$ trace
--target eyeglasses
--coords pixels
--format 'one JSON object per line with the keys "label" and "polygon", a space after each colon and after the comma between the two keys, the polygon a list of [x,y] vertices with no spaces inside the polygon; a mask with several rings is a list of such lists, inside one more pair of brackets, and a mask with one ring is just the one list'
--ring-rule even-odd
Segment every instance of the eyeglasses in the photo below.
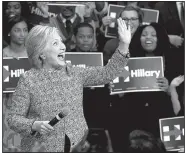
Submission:
{"label": "eyeglasses", "polygon": [[126,22],[130,22],[128,21],[134,22],[140,18],[129,18],[131,19],[125,18],[121,18]]}

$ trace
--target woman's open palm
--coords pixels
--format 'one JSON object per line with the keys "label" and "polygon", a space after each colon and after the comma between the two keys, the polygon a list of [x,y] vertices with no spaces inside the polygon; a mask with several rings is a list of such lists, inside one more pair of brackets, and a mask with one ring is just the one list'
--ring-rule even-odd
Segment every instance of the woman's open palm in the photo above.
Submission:
{"label": "woman's open palm", "polygon": [[127,26],[125,22],[125,21],[120,18],[117,19],[118,25],[118,32],[120,41],[126,44],[130,44],[131,38],[131,29],[129,24],[127,28]]}

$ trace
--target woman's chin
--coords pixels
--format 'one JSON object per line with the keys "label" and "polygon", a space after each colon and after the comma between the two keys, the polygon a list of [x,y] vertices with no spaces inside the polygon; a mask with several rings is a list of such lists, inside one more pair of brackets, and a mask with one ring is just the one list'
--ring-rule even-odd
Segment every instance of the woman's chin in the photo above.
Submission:
{"label": "woman's chin", "polygon": [[66,62],[64,61],[60,61],[59,64],[61,66],[65,66],[66,64]]}

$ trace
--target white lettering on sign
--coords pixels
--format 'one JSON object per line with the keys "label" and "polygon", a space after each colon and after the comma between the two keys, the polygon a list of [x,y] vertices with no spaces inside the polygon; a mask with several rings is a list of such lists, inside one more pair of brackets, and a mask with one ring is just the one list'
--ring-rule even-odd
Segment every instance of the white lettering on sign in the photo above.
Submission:
{"label": "white lettering on sign", "polygon": [[[156,78],[159,78],[160,72],[160,70],[156,71],[155,70],[153,71],[145,71],[145,69],[139,69],[135,70],[131,70],[131,77],[149,77],[156,76]],[[114,83],[119,83],[119,77],[118,77],[114,79],[113,82]],[[126,82],[130,82],[130,76],[129,76],[123,81]],[[128,71],[129,71],[129,67],[127,66],[124,68]]]}
{"label": "white lettering on sign", "polygon": [[160,70],[158,71],[146,71],[143,69],[138,69],[136,70],[131,70],[131,77],[150,77],[155,75],[156,77],[157,78],[158,78],[160,74]]}
{"label": "white lettering on sign", "polygon": [[12,79],[14,77],[20,77],[21,74],[24,73],[24,69],[19,69],[15,70],[14,71],[12,70],[10,71]]}
{"label": "white lettering on sign", "polygon": [[[40,10],[39,8],[33,7],[31,9],[31,14],[35,14],[41,16],[43,16],[43,14]],[[50,17],[54,17],[58,15],[57,14],[50,12],[48,12],[48,14]]]}

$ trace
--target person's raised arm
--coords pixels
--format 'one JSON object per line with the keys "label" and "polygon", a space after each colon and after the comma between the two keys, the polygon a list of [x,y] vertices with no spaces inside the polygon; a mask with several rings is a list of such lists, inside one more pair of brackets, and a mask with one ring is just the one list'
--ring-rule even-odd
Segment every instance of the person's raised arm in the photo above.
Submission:
{"label": "person's raised arm", "polygon": [[80,70],[80,73],[82,76],[83,85],[85,86],[89,86],[105,84],[109,83],[111,81],[117,77],[120,73],[124,72],[124,68],[126,65],[128,61],[129,57],[129,46],[131,39],[131,35],[130,26],[127,27],[124,21],[120,17],[117,21],[118,23],[118,27],[119,41],[120,39],[119,45],[112,57],[109,61],[107,65],[103,67],[99,66],[100,67],[91,67],[85,68]]}
{"label": "person's raised arm", "polygon": [[175,78],[174,78],[171,83],[170,86],[170,91],[171,99],[173,107],[174,112],[177,116],[179,112],[181,109],[182,109],[180,103],[178,94],[176,88],[178,86],[184,81],[184,76],[179,76]]}

